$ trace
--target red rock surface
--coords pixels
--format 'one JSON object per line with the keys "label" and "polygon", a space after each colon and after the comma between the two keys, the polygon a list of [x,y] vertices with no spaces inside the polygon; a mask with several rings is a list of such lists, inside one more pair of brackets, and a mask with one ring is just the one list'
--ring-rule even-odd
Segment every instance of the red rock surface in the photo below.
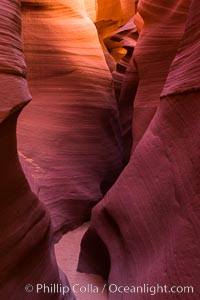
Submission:
{"label": "red rock surface", "polygon": [[31,191],[29,186],[22,171],[17,154],[16,135],[16,126],[17,118],[22,108],[30,99],[30,97],[25,78],[25,66],[20,35],[21,31],[20,1],[16,0],[10,1],[2,0],[0,6],[0,79],[1,90],[0,121],[0,139],[1,143],[0,152],[0,235],[0,299],[4,300],[25,299],[53,299],[75,299],[71,293],[64,296],[60,294],[46,294],[42,293],[38,294],[34,290],[31,294],[25,291],[25,286],[30,283],[35,288],[37,283],[44,283],[48,284],[53,283],[68,285],[68,281],[59,269],[56,262],[52,240],[52,232],[50,218],[46,210],[43,205]]}
{"label": "red rock surface", "polygon": [[98,40],[97,32],[94,25],[88,17],[82,1],[57,1],[51,2],[43,0],[38,2],[30,1],[23,2],[23,35],[26,61],[28,68],[28,79],[33,101],[24,111],[20,118],[18,130],[19,149],[21,162],[32,189],[46,205],[50,212],[55,231],[65,232],[75,228],[90,217],[91,208],[99,201],[118,176],[123,167],[123,155],[122,140],[119,119],[119,115],[116,102],[112,95],[111,82],[111,75],[106,64],[102,50]]}
{"label": "red rock surface", "polygon": [[[71,285],[96,285],[100,291],[97,295],[90,292],[77,295],[77,299],[98,300],[106,299],[106,288],[101,292],[106,279],[108,291],[110,283],[122,286],[165,286],[194,287],[194,293],[145,293],[109,292],[108,300],[148,300],[153,297],[157,300],[198,300],[200,296],[200,230],[199,200],[200,190],[200,141],[199,137],[200,93],[199,75],[200,65],[200,21],[199,17],[200,5],[198,0],[179,0],[175,2],[164,0],[139,0],[138,13],[134,18],[140,36],[132,57],[129,61],[135,43],[129,39],[133,24],[127,24],[115,33],[119,26],[129,20],[134,11],[134,1],[90,0],[58,0],[22,1],[23,31],[24,48],[28,67],[28,80],[33,101],[28,104],[31,98],[26,79],[26,69],[21,38],[20,0],[2,0],[0,6],[0,86],[1,90],[0,113],[0,206],[0,300],[26,299],[39,300],[75,299],[71,292],[65,295],[50,293],[26,293],[25,286],[30,283],[35,288],[37,283],[70,285],[57,263],[54,252],[55,230],[59,239],[62,233],[73,229],[89,218],[93,206],[89,230],[86,224],[64,236],[56,248],[57,261],[68,277]],[[78,270],[98,274],[103,277],[76,272],[79,244],[83,234]],[[117,67],[114,77],[115,99],[113,95],[111,71]],[[126,168],[122,170],[130,155],[131,141],[130,132],[133,138],[132,154]],[[126,56],[120,61],[124,46],[128,51]],[[17,148],[16,126],[20,114]],[[26,175],[26,179],[19,161],[19,157]]]}
{"label": "red rock surface", "polygon": [[122,129],[122,135],[124,148],[124,152],[126,163],[129,160],[131,151],[132,143],[132,122],[133,108],[133,104],[137,89],[138,85],[138,73],[136,68],[134,64],[130,62],[137,42],[138,36],[136,25],[134,24],[135,20],[135,17],[133,17],[122,27],[117,31],[115,35],[111,36],[109,40],[117,42],[121,45],[126,52],[122,59],[116,63],[116,69],[112,72],[113,82],[113,89],[115,93],[115,97],[117,101],[120,117],[120,122]]}
{"label": "red rock surface", "polygon": [[[141,118],[135,118],[135,125],[132,131],[140,133],[136,137],[136,145],[129,162],[119,178],[100,203],[94,208],[90,227],[83,239],[79,265],[80,270],[101,274],[108,278],[108,284],[114,283],[120,286],[167,285],[169,289],[173,286],[193,286],[194,293],[159,294],[153,295],[155,299],[163,300],[174,299],[199,299],[200,289],[198,280],[200,272],[200,235],[199,231],[200,225],[199,205],[200,179],[199,169],[200,161],[200,140],[198,134],[200,127],[199,119],[200,109],[198,76],[199,78],[199,29],[199,20],[198,12],[200,8],[199,1],[193,1],[187,17],[190,1],[178,1],[171,6],[168,1],[162,1],[162,7],[160,1],[140,1],[140,12],[144,20],[144,30],[135,51],[140,76],[139,89],[136,96],[135,105],[140,104]],[[150,294],[110,293],[108,299],[150,299]],[[135,107],[134,115],[139,116]],[[184,26],[187,15],[186,32]]]}
{"label": "red rock surface", "polygon": [[161,2],[158,0],[154,0],[150,1],[139,1],[138,10],[144,21],[143,29],[140,35],[134,55],[133,62],[137,67],[138,75],[140,79],[134,105],[133,126],[134,145],[133,150],[146,130],[156,110],[160,100],[160,94],[164,85],[172,61],[175,55],[185,27],[185,23],[189,6],[191,2],[190,0],[179,0],[175,2],[165,0]]}

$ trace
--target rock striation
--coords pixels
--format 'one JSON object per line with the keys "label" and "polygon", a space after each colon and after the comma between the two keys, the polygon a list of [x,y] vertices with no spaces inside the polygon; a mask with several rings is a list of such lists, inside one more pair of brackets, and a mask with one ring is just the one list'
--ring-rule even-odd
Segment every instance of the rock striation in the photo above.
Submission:
{"label": "rock striation", "polygon": [[91,210],[103,196],[116,179],[124,165],[122,138],[117,104],[112,94],[111,75],[108,68],[99,42],[96,28],[87,14],[83,1],[50,1],[43,0],[35,2],[30,0],[22,2],[23,28],[23,35],[25,54],[28,70],[28,81],[33,101],[22,113],[19,121],[18,130],[19,149],[20,159],[25,173],[32,189],[46,205],[51,215],[54,229],[59,235],[73,229],[89,219]]}
{"label": "rock striation", "polygon": [[137,42],[138,36],[138,32],[135,23],[135,17],[133,17],[122,27],[117,31],[115,35],[111,36],[109,40],[119,44],[126,52],[122,59],[118,60],[116,64],[116,69],[112,72],[113,82],[113,88],[118,105],[119,112],[120,116],[120,125],[121,123],[123,142],[125,159],[126,163],[128,162],[130,157],[132,144],[132,127],[133,105],[134,101],[137,90],[138,84],[138,74],[136,66],[132,63],[130,63]]}
{"label": "rock striation", "polygon": [[191,2],[190,0],[180,0],[175,3],[167,1],[162,1],[162,5],[159,1],[139,1],[138,12],[144,21],[144,25],[139,38],[132,63],[137,66],[138,75],[140,79],[134,104],[133,127],[134,144],[132,149],[133,151],[145,132],[154,115],[160,100],[160,94],[163,88],[170,66],[178,48],[185,26],[185,22],[189,6]]}
{"label": "rock striation", "polygon": [[[21,16],[20,7],[21,1],[17,0],[2,0],[0,6],[0,86],[1,90],[0,113],[0,139],[1,143],[0,154],[0,257],[0,299],[7,299],[11,300],[18,299],[29,299],[36,300],[43,299],[62,300],[60,299],[73,300],[75,299],[71,292],[65,295],[59,294],[36,293],[36,285],[39,283],[50,285],[51,283],[69,285],[65,276],[59,269],[56,262],[52,240],[52,229],[49,215],[44,206],[31,191],[20,165],[17,152],[16,129],[17,118],[22,109],[31,100],[25,77],[26,75],[26,68],[23,55],[21,39]],[[32,285],[34,289],[32,293],[27,291],[31,291]]]}
{"label": "rock striation", "polygon": [[[119,286],[144,286],[144,284],[151,286],[162,286],[166,285],[169,291],[172,286],[193,286],[193,292],[172,294],[168,293],[155,293],[154,298],[159,300],[182,299],[199,299],[200,289],[198,280],[200,272],[199,264],[200,258],[199,250],[200,244],[199,225],[200,216],[199,212],[200,176],[199,172],[200,158],[199,154],[200,142],[198,135],[200,128],[199,118],[200,110],[198,77],[199,73],[199,24],[198,12],[200,8],[199,1],[179,1],[174,3],[167,1],[157,1],[140,1],[139,10],[144,20],[144,30],[141,35],[133,57],[137,62],[137,67],[139,71],[139,85],[135,100],[133,136],[138,132],[135,138],[135,145],[129,162],[114,185],[99,204],[93,210],[91,224],[82,241],[82,248],[79,263],[79,270],[101,274],[108,279],[108,284],[115,284]],[[149,299],[150,293],[110,293],[107,299]],[[138,105],[141,112],[141,118],[136,118],[139,114]],[[143,129],[146,121],[146,130]]]}

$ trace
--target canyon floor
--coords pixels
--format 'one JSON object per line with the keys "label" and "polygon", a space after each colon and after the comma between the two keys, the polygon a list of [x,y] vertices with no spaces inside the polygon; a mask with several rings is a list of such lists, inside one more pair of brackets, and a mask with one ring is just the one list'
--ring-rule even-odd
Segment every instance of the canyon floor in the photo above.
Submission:
{"label": "canyon floor", "polygon": [[[56,255],[59,266],[65,273],[67,276],[71,286],[78,284],[77,289],[84,287],[89,288],[89,292],[82,292],[84,293],[79,292],[75,294],[77,300],[107,300],[107,295],[106,290],[103,294],[102,291],[104,284],[104,280],[99,276],[93,274],[89,274],[81,273],[76,271],[78,260],[80,249],[80,245],[82,237],[89,226],[87,222],[80,227],[75,230],[70,232],[63,236],[59,243],[55,247]],[[98,293],[90,292],[92,287],[98,287]]]}

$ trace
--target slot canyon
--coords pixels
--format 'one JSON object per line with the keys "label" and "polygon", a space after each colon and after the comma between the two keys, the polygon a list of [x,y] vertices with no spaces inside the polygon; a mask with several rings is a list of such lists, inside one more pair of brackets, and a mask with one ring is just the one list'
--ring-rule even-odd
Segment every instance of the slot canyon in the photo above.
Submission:
{"label": "slot canyon", "polygon": [[0,219],[0,300],[177,300],[200,300],[200,72],[200,1],[193,0],[1,0],[0,9]]}

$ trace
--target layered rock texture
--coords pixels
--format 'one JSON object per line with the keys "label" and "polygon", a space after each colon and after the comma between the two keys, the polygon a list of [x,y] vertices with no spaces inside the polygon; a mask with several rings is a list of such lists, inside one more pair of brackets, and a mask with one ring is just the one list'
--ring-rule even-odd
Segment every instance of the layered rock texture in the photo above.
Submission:
{"label": "layered rock texture", "polygon": [[[41,300],[74,299],[72,292],[36,292],[37,283],[69,287],[66,277],[58,267],[55,257],[53,244],[61,238],[62,234],[74,229],[91,218],[90,224],[83,237],[78,266],[78,271],[99,274],[107,281],[108,300],[148,300],[152,297],[159,300],[181,299],[186,300],[198,300],[200,296],[199,278],[200,274],[200,154],[199,123],[200,109],[200,20],[199,16],[200,4],[199,0],[142,0],[138,1],[70,0],[2,0],[0,6],[0,84],[1,90],[0,113],[0,207],[0,300],[24,299]],[[68,234],[64,244],[69,254],[68,240],[77,245],[77,236],[81,236],[79,229]],[[113,284],[121,288],[113,292],[108,287]],[[133,287],[142,286],[144,291],[135,292]],[[80,299],[93,299],[87,293]],[[65,250],[58,249],[64,258]],[[69,278],[79,278],[70,274]]]}
{"label": "layered rock texture", "polygon": [[[39,201],[37,197],[32,193],[21,168],[17,154],[16,139],[16,126],[17,118],[21,110],[30,99],[30,95],[27,86],[25,78],[26,69],[24,61],[20,34],[21,32],[20,1],[16,0],[10,1],[2,0],[0,6],[0,79],[1,93],[0,100],[0,139],[1,143],[0,154],[0,256],[0,299],[51,299],[75,299],[70,291],[67,295],[51,293],[53,294],[46,294],[41,291],[37,294],[35,289],[37,283],[49,284],[53,283],[69,285],[64,275],[58,268],[55,258],[52,242],[52,232],[50,218],[45,208]],[[29,294],[33,285],[34,291]]]}
{"label": "layered rock texture", "polygon": [[160,101],[160,94],[164,85],[171,63],[175,55],[184,31],[186,19],[190,2],[189,0],[183,1],[182,0],[175,3],[167,1],[163,1],[162,4],[158,1],[140,1],[138,8],[140,15],[144,19],[144,24],[133,59],[132,63],[137,65],[137,69],[140,79],[134,105],[133,127],[134,143],[133,150],[145,132],[155,112]]}
{"label": "layered rock texture", "polygon": [[[108,280],[108,284],[114,283],[119,286],[135,286],[154,285],[167,286],[169,293],[158,292],[154,294],[154,299],[199,299],[200,290],[198,280],[200,272],[199,261],[200,234],[199,230],[200,222],[199,208],[200,176],[199,172],[200,160],[200,141],[198,135],[200,129],[199,116],[200,112],[199,91],[199,30],[199,21],[198,12],[200,8],[199,1],[186,1],[178,1],[174,2],[153,0],[139,2],[139,11],[144,20],[144,26],[133,56],[139,75],[139,83],[134,105],[133,138],[134,144],[130,161],[114,185],[99,204],[93,209],[91,225],[82,242],[82,249],[79,264],[80,270],[102,274]],[[150,292],[133,294],[116,292],[109,294],[108,299],[150,299]],[[193,292],[171,294],[169,289],[173,286],[193,286]]]}
{"label": "layered rock texture", "polygon": [[[121,44],[121,48],[125,50],[126,54],[117,62],[115,70],[112,72],[113,82],[113,88],[118,105],[119,112],[120,116],[120,122],[122,130],[123,145],[125,158],[126,162],[128,162],[130,155],[132,144],[132,123],[133,107],[133,103],[137,89],[138,85],[138,73],[136,68],[134,64],[130,63],[136,44],[138,37],[138,32],[135,23],[135,17],[133,17],[122,27],[112,36],[108,39],[109,41]],[[107,42],[107,44],[113,44]]]}
{"label": "layered rock texture", "polygon": [[112,94],[111,75],[107,66],[98,38],[96,28],[88,16],[85,8],[84,1],[48,1],[42,0],[38,2],[32,1],[22,2],[23,22],[23,36],[26,60],[28,68],[28,78],[31,94],[34,100],[24,111],[20,118],[18,130],[19,148],[20,159],[26,175],[33,190],[46,205],[51,214],[55,232],[65,232],[74,228],[90,218],[91,209],[102,197],[118,176],[124,165],[122,138],[117,104]]}

